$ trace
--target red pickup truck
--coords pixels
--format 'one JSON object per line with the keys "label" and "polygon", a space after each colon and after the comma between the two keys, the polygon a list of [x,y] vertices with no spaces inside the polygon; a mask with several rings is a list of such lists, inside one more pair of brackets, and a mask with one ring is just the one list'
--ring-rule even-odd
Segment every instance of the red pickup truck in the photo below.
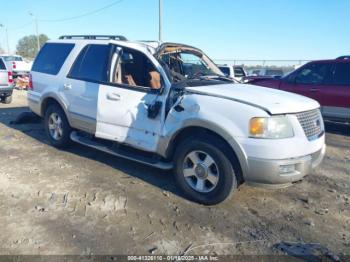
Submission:
{"label": "red pickup truck", "polygon": [[345,122],[350,122],[350,56],[343,56],[333,60],[329,60],[315,61],[308,63],[284,77],[279,79],[269,78],[251,79],[248,84],[251,84],[273,88],[295,93],[315,99],[321,104],[323,116],[327,119]]}

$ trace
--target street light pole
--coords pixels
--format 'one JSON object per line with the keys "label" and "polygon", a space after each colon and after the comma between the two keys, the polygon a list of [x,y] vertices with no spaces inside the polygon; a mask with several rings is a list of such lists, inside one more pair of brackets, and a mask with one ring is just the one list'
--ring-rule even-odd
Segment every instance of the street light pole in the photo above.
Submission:
{"label": "street light pole", "polygon": [[0,27],[3,28],[4,28],[6,40],[7,46],[7,51],[9,55],[10,53],[9,38],[8,33],[8,29],[2,24],[0,24]]}
{"label": "street light pole", "polygon": [[9,41],[8,30],[9,29],[5,28],[6,35],[6,39],[7,45],[8,54],[10,54],[10,48]]}
{"label": "street light pole", "polygon": [[163,0],[159,0],[159,41],[162,42],[162,32],[163,16]]}
{"label": "street light pole", "polygon": [[39,52],[40,48],[40,41],[38,27],[38,20],[37,15],[36,17],[33,13],[29,12],[29,15],[33,17],[33,20],[35,25],[35,29],[37,41],[37,52]]}

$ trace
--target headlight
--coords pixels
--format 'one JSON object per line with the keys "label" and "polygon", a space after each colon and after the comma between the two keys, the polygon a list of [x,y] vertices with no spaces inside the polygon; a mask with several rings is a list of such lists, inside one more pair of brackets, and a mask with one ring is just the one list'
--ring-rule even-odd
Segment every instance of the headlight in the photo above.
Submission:
{"label": "headlight", "polygon": [[274,116],[266,118],[253,118],[250,120],[249,127],[250,137],[258,138],[275,139],[289,138],[294,136],[293,128],[287,117],[283,116]]}

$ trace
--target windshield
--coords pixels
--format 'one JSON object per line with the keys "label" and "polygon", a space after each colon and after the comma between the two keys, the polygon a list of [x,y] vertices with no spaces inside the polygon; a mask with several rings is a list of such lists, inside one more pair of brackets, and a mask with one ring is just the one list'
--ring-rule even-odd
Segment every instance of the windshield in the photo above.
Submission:
{"label": "windshield", "polygon": [[163,49],[159,55],[161,62],[166,65],[169,70],[174,82],[177,82],[191,80],[200,80],[205,77],[207,81],[210,78],[225,78],[225,76],[217,66],[204,54],[198,50],[193,48],[186,47],[180,46],[170,46]]}

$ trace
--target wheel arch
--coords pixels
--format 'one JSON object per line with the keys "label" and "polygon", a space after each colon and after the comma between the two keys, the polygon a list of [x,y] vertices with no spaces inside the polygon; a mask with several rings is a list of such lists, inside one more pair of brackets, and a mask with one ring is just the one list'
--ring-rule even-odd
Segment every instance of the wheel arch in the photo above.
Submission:
{"label": "wheel arch", "polygon": [[199,137],[209,137],[216,140],[219,143],[226,149],[229,156],[229,159],[233,164],[238,163],[240,170],[239,179],[241,184],[244,180],[244,173],[247,172],[248,167],[247,163],[247,159],[242,149],[238,143],[233,139],[228,140],[226,134],[218,132],[202,126],[189,126],[185,127],[174,134],[170,140],[169,145],[166,151],[166,159],[172,159],[176,150],[176,146],[184,140],[190,137],[198,138]]}
{"label": "wheel arch", "polygon": [[63,111],[64,112],[69,124],[71,125],[70,118],[69,120],[67,109],[66,111],[66,106],[60,100],[53,96],[47,96],[42,100],[41,104],[40,113],[43,118],[47,109],[50,105],[55,104],[59,106]]}

